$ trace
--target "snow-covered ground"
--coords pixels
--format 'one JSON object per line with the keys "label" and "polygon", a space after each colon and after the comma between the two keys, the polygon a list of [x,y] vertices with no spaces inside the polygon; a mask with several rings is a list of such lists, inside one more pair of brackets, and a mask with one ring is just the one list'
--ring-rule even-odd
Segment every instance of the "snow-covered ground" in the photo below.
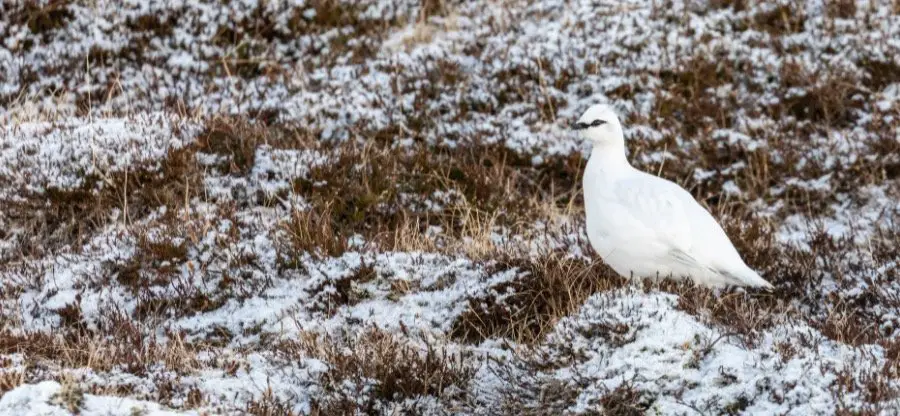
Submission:
{"label": "snow-covered ground", "polygon": [[[742,2],[351,0],[114,2],[38,0],[0,4],[0,400],[0,414],[597,414],[895,414],[900,410],[900,7],[889,1]],[[585,241],[579,183],[586,147],[566,128],[581,111],[598,100],[615,104],[624,118],[631,161],[641,168],[679,182],[720,219],[749,264],[778,288],[772,293],[709,290],[670,283],[644,285],[624,283],[596,260]]]}

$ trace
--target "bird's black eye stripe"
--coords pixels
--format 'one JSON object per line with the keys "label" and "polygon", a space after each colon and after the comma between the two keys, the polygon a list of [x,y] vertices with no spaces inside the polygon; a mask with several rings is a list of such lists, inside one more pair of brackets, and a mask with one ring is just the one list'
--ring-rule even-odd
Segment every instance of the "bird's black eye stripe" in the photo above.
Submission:
{"label": "bird's black eye stripe", "polygon": [[590,123],[577,122],[573,125],[573,129],[577,130],[581,130],[586,129],[590,127],[597,127],[601,125],[606,124],[606,121],[599,119],[597,119]]}

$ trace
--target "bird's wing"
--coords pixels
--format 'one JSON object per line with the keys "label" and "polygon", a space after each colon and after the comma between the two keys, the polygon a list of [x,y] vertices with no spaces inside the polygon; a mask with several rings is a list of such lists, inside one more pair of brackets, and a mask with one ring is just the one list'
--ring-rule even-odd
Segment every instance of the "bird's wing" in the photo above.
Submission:
{"label": "bird's wing", "polygon": [[690,195],[676,184],[651,175],[643,174],[635,177],[617,181],[614,191],[616,198],[624,207],[636,226],[642,227],[642,231],[655,237],[656,241],[671,250],[690,254],[694,239],[692,235],[689,203],[697,204]]}
{"label": "bird's wing", "polygon": [[701,274],[705,271],[726,279],[723,283],[767,287],[772,287],[754,271],[746,266],[730,240],[715,218],[685,190],[673,182],[644,173],[618,181],[613,190],[615,197],[621,206],[622,226],[630,228],[653,240],[636,240],[638,244],[647,244],[646,251],[655,253],[659,258],[678,263]]}

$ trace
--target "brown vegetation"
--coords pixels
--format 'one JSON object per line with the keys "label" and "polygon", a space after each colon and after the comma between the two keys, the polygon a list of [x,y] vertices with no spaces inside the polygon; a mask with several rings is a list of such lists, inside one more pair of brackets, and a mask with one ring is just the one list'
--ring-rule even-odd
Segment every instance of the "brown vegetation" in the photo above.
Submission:
{"label": "brown vegetation", "polygon": [[126,223],[143,217],[158,207],[165,207],[175,211],[201,189],[201,175],[194,161],[195,147],[169,150],[167,157],[159,162],[158,166],[136,166],[123,171],[85,177],[82,185],[74,189],[49,188],[44,193],[23,191],[22,199],[0,200],[0,206],[11,221],[24,228],[25,232],[16,249],[12,254],[17,257],[39,256],[68,245],[77,251],[91,234],[109,222],[111,213],[118,208]]}
{"label": "brown vegetation", "polygon": [[438,345],[426,341],[424,346],[413,345],[392,334],[376,328],[372,328],[360,334],[334,338],[310,334],[279,345],[276,350],[286,359],[316,358],[330,364],[325,376],[325,392],[313,402],[314,414],[371,414],[379,410],[378,406],[388,402],[401,402],[405,399],[413,399],[461,394],[474,374],[475,369],[468,364],[463,356]]}
{"label": "brown vegetation", "polygon": [[475,298],[469,300],[469,308],[454,323],[450,335],[459,340],[476,343],[488,339],[500,337],[527,344],[538,343],[551,331],[558,320],[577,311],[588,297],[597,292],[621,286],[624,282],[611,269],[599,263],[587,263],[582,260],[566,258],[556,253],[549,253],[539,258],[509,258],[499,260],[492,270],[499,272],[511,270],[517,274],[514,279],[489,289],[490,296],[483,299]]}
{"label": "brown vegetation", "polygon": [[[216,48],[206,70],[189,73],[213,95],[221,92],[211,80],[259,85],[296,83],[284,93],[339,89],[302,71],[363,62],[354,78],[378,67],[391,75],[390,93],[371,93],[389,121],[355,120],[332,109],[320,115],[346,135],[323,141],[323,123],[287,119],[286,109],[235,105],[235,115],[209,114],[169,95],[160,106],[197,117],[204,127],[193,144],[170,152],[158,163],[87,176],[79,188],[21,192],[16,199],[0,200],[0,237],[13,248],[0,254],[0,270],[28,277],[27,283],[0,281],[0,301],[15,305],[22,291],[47,288],[45,265],[29,262],[78,252],[107,225],[118,220],[133,249],[75,287],[76,299],[45,312],[51,331],[17,331],[20,310],[0,304],[0,392],[49,378],[63,383],[58,405],[77,413],[85,395],[101,388],[68,376],[69,369],[88,368],[101,375],[116,372],[155,378],[150,398],[183,409],[203,408],[211,398],[179,378],[209,369],[236,375],[244,364],[232,362],[199,363],[197,355],[207,349],[235,348],[238,354],[274,353],[286,366],[316,359],[328,368],[315,382],[314,414],[377,413],[396,405],[399,412],[422,413],[428,397],[463,408],[479,406],[468,387],[480,365],[490,366],[501,381],[499,414],[564,413],[590,384],[579,375],[563,381],[547,374],[584,358],[583,352],[559,348],[549,354],[547,342],[560,320],[574,315],[592,295],[622,289],[627,283],[599,261],[572,254],[593,254],[587,242],[565,243],[536,254],[522,246],[580,232],[582,155],[546,155],[506,146],[508,121],[551,128],[568,123],[559,114],[600,95],[634,104],[643,96],[651,114],[631,114],[626,123],[647,127],[662,137],[629,136],[628,146],[634,166],[682,184],[719,220],[746,262],[777,286],[774,292],[734,289],[718,291],[670,281],[643,284],[645,292],[666,292],[677,297],[676,307],[721,332],[722,339],[698,340],[690,366],[698,366],[720,340],[753,348],[765,332],[783,325],[808,325],[825,339],[849,346],[879,346],[888,363],[861,376],[850,368],[836,372],[832,388],[841,413],[857,409],[842,398],[852,393],[873,415],[899,394],[892,386],[900,371],[899,323],[887,311],[900,310],[900,299],[890,289],[898,280],[900,226],[887,207],[862,243],[856,229],[837,237],[823,225],[805,237],[806,248],[778,241],[779,226],[793,214],[818,222],[840,213],[858,213],[875,198],[862,191],[876,186],[893,201],[900,170],[897,102],[875,105],[879,92],[900,81],[900,62],[864,53],[839,65],[812,66],[798,57],[806,46],[781,41],[815,23],[800,3],[761,8],[743,0],[715,0],[705,9],[746,13],[723,25],[736,34],[752,31],[748,45],[764,44],[774,63],[766,69],[703,38],[691,39],[696,48],[661,65],[651,64],[629,82],[599,91],[600,82],[579,82],[624,58],[621,52],[569,61],[541,50],[478,74],[456,56],[429,56],[411,65],[380,57],[384,38],[414,21],[423,25],[452,15],[455,5],[441,0],[421,1],[418,15],[375,18],[364,8],[334,0],[314,0],[276,16],[262,5],[250,14],[217,27],[205,46]],[[347,332],[284,337],[261,324],[237,330],[215,327],[191,340],[165,323],[260,297],[275,279],[309,280],[308,261],[323,262],[356,252],[421,251],[471,261],[491,276],[509,272],[511,279],[463,299],[462,313],[439,335],[347,325]],[[174,42],[184,10],[129,17],[127,46],[112,51],[96,46],[39,73],[29,67],[18,74],[20,90],[0,99],[5,106],[45,78],[81,74],[85,65],[112,68],[157,64],[153,42]],[[384,272],[366,263],[309,285],[310,295],[294,307],[319,319],[341,319],[339,313],[369,300],[394,301],[418,290],[418,282],[390,281],[380,295],[360,289],[382,283]],[[326,158],[276,192],[233,193],[219,201],[207,195],[207,178],[252,181],[261,149],[320,151]],[[73,17],[70,1],[28,1],[4,10],[11,22],[35,34],[17,47],[23,51],[66,30]],[[627,382],[596,397],[590,410],[608,414],[652,413],[655,396]],[[123,93],[114,76],[104,76],[105,83],[84,88],[39,89],[33,99],[70,93],[84,115],[94,114],[94,105]],[[132,310],[105,309],[89,317],[80,293],[119,288],[133,301]],[[297,403],[268,388],[241,409],[255,415],[295,414]],[[586,336],[613,348],[633,342],[635,329],[626,323],[596,324]],[[826,1],[827,29],[866,12],[851,1]],[[258,236],[271,237],[278,258],[264,268],[256,252],[234,248]],[[775,345],[773,352],[785,360],[815,349],[819,338]],[[494,362],[468,353],[487,341],[512,353],[508,362]],[[741,396],[731,403],[710,404],[709,413],[739,414],[756,398]],[[467,59],[489,61],[481,40],[460,44]],[[318,36],[295,55],[272,58],[275,48],[295,50],[292,41],[306,35]],[[250,227],[245,217],[271,209],[278,215],[261,229]],[[447,129],[455,123],[484,117],[493,130]],[[101,392],[135,397],[140,387],[122,384]],[[26,365],[15,372],[1,356],[21,354]],[[214,272],[198,253],[204,250],[223,262]],[[672,26],[684,25],[675,14],[658,8]],[[744,134],[751,140],[718,136],[723,131]],[[761,126],[743,125],[745,119],[772,121]],[[649,45],[627,45],[628,52],[640,52]],[[206,214],[196,212],[202,203],[215,206]],[[492,31],[511,23],[491,21]],[[251,345],[233,346],[244,335]]]}

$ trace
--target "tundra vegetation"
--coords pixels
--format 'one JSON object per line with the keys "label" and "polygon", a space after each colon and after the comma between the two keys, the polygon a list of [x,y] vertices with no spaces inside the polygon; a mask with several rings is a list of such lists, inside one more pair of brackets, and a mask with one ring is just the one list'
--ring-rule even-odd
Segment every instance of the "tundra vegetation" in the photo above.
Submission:
{"label": "tundra vegetation", "polygon": [[[0,412],[49,406],[64,414],[138,414],[154,411],[268,415],[321,414],[885,414],[900,411],[900,43],[900,2],[832,0],[759,4],[737,0],[626,2],[565,1],[350,0],[149,2],[140,1],[27,0],[0,5],[0,394]],[[587,148],[567,127],[587,106],[603,100],[617,105],[624,120],[631,163],[683,185],[719,220],[747,262],[778,288],[773,292],[707,289],[684,283],[631,283],[619,278],[594,255],[585,237],[580,179]]]}

